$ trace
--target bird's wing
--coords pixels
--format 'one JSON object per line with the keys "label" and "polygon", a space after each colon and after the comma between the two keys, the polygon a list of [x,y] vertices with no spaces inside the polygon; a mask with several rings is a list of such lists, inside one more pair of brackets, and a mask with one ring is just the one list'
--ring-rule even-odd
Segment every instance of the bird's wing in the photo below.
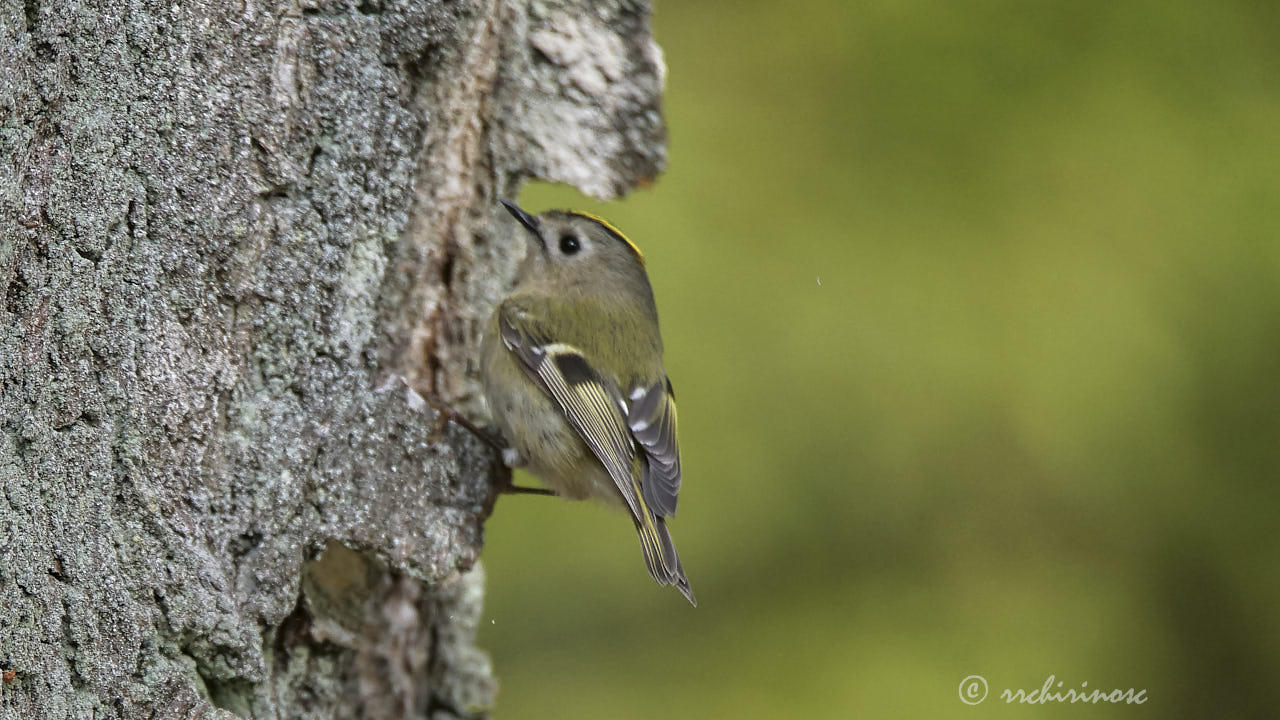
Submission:
{"label": "bird's wing", "polygon": [[669,378],[647,387],[638,387],[631,393],[627,424],[633,436],[646,454],[648,461],[642,486],[645,498],[653,512],[662,517],[674,517],[682,477],[677,432],[677,413],[674,395]]}
{"label": "bird's wing", "polygon": [[[673,513],[680,482],[680,467],[675,435],[675,408],[669,382],[635,392],[630,407],[614,383],[599,374],[579,348],[557,342],[539,327],[534,315],[510,300],[500,306],[498,322],[503,345],[514,354],[529,377],[545,391],[607,471],[630,510],[641,544],[646,564],[654,579],[664,585],[675,585],[690,602],[697,605],[663,518]],[[648,460],[643,483],[634,469],[638,440]]]}
{"label": "bird's wing", "polygon": [[[522,369],[551,399],[603,466],[616,485],[631,514],[650,575],[662,585],[675,585],[691,603],[697,604],[664,519],[676,511],[676,496],[680,489],[680,449],[676,444],[676,406],[668,380],[649,388],[636,388],[630,406],[614,383],[598,373],[580,349],[557,341],[540,327],[535,314],[509,299],[498,308],[498,328],[503,344],[519,360]],[[643,482],[635,469],[637,441],[648,459]]]}
{"label": "bird's wing", "polygon": [[580,350],[572,346],[558,342],[541,330],[532,314],[508,300],[499,309],[499,329],[504,346],[516,356],[529,376],[550,396],[564,416],[600,461],[616,485],[635,518],[642,520],[649,516],[633,467],[636,450],[624,411],[625,404],[616,386],[597,373]]}

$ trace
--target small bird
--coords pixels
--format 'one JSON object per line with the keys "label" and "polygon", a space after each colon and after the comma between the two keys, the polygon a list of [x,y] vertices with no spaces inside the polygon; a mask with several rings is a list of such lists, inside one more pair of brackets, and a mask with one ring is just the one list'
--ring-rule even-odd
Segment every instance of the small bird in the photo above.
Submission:
{"label": "small bird", "polygon": [[667,528],[667,519],[675,514],[682,476],[677,433],[677,415],[673,389],[663,364],[663,348],[652,290],[639,249],[610,223],[588,213],[554,210],[533,217],[511,202],[502,203],[527,232],[530,248],[516,276],[515,288],[494,310],[481,347],[482,383],[489,408],[508,445],[502,456],[509,467],[525,467],[561,497],[577,500],[592,499],[626,511],[634,522],[649,572],[660,585],[673,585],[696,607],[696,601]]}

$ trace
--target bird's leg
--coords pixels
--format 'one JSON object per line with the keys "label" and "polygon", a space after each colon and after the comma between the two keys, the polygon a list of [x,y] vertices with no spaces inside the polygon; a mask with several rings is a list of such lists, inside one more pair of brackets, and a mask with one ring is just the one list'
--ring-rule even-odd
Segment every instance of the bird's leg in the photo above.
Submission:
{"label": "bird's leg", "polygon": [[555,492],[549,489],[541,488],[533,488],[513,485],[510,470],[524,466],[527,462],[520,454],[518,450],[512,447],[503,447],[501,451],[502,460],[508,471],[505,484],[497,490],[501,493],[541,495],[556,496]]}
{"label": "bird's leg", "polygon": [[547,488],[543,488],[520,486],[514,485],[508,472],[506,483],[504,485],[497,488],[498,492],[504,494],[520,494],[550,496],[554,496],[558,495],[554,491]]}
{"label": "bird's leg", "polygon": [[479,426],[435,395],[423,395],[428,403],[438,414],[436,421],[436,429],[440,431],[442,424],[452,421],[463,427],[503,455],[505,464],[506,453],[511,449],[498,437],[489,431]]}
{"label": "bird's leg", "polygon": [[[419,385],[415,389],[437,413],[436,426],[433,431],[433,436],[443,430],[442,425],[450,421],[457,423],[499,452],[506,467],[510,469],[522,466],[525,462],[516,449],[508,446],[497,436],[474,423],[468,418],[437,396]],[[557,495],[554,491],[544,488],[535,488],[514,485],[509,471],[505,477],[505,482],[496,488],[497,492],[504,494]]]}

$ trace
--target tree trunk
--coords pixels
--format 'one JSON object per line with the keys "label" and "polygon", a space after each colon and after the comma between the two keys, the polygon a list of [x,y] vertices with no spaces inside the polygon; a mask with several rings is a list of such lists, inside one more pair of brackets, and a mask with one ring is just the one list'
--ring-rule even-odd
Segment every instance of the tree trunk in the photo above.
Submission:
{"label": "tree trunk", "polygon": [[4,718],[383,718],[484,716],[496,692],[487,657],[473,646],[484,584],[476,562],[499,465],[491,448],[455,426],[442,424],[408,387],[426,387],[475,413],[474,354],[485,319],[523,247],[495,204],[530,176],[568,182],[598,197],[617,194],[656,175],[664,161],[660,57],[650,37],[647,2],[456,0],[65,0],[0,4],[0,475],[0,712]]}

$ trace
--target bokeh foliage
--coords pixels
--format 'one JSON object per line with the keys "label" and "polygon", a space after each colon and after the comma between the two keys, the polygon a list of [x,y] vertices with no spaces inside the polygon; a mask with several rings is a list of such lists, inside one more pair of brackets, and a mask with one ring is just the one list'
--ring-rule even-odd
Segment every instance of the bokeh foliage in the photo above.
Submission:
{"label": "bokeh foliage", "polygon": [[[1039,717],[1266,717],[1280,707],[1280,531],[1280,5],[1257,2],[813,1],[800,2],[660,2],[654,24],[669,67],[670,168],[652,189],[603,207],[562,188],[531,187],[521,199],[529,209],[574,204],[607,215],[645,249],[662,316],[668,364],[680,402],[686,485],[673,531],[701,604],[696,610],[649,581],[629,521],[598,508],[535,498],[503,498],[489,524],[485,554],[490,580],[484,635],[503,680],[498,718]],[[1141,707],[1004,706],[1001,688],[1038,689],[1052,673],[1068,687],[1145,688],[1151,700]],[[958,682],[973,673],[987,677],[992,695],[977,709],[959,702]]]}

